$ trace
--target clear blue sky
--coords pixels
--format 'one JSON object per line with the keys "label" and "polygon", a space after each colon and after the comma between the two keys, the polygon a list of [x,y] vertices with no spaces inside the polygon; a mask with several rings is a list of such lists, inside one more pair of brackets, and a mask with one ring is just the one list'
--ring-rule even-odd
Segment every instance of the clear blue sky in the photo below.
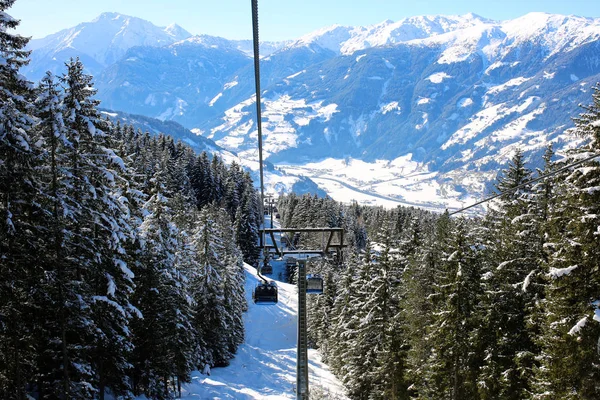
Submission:
{"label": "clear blue sky", "polygon": [[[276,40],[293,39],[320,28],[334,24],[351,25],[369,25],[389,19],[396,21],[408,16],[441,14],[455,15],[473,12],[487,18],[498,20],[510,19],[535,11],[600,18],[600,0],[259,0],[260,40]],[[175,22],[193,34],[206,34],[233,39],[251,39],[251,0],[18,0],[7,13],[22,21],[17,33],[37,38],[92,20],[104,11],[116,12],[145,19],[159,26],[165,26]]]}

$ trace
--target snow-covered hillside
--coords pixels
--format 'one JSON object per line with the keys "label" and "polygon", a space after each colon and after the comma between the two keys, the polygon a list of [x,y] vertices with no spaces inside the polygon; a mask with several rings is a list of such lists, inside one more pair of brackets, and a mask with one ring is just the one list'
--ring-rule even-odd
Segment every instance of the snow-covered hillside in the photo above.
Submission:
{"label": "snow-covered hillside", "polygon": [[176,24],[172,24],[166,27],[158,27],[143,19],[110,12],[102,14],[91,22],[85,22],[40,39],[34,39],[29,42],[28,49],[32,50],[32,63],[22,71],[31,79],[39,79],[46,70],[62,65],[68,58],[77,56],[86,61],[86,66],[93,74],[98,73],[105,67],[112,64],[121,58],[127,50],[135,46],[164,46],[188,38],[191,34]]}
{"label": "snow-covered hillside", "polygon": [[[294,285],[278,282],[279,303],[272,305],[255,305],[251,299],[252,290],[259,281],[256,270],[246,264],[246,293],[250,308],[245,315],[246,341],[239,348],[229,367],[212,369],[210,376],[195,372],[192,377],[192,383],[184,386],[182,397],[184,400],[207,399],[231,399],[235,400],[266,399],[296,399],[295,389],[296,381],[297,306],[297,289]],[[309,379],[311,390],[324,394],[323,398],[345,400],[344,390],[341,384],[321,361],[319,353],[315,350],[309,350]]]}

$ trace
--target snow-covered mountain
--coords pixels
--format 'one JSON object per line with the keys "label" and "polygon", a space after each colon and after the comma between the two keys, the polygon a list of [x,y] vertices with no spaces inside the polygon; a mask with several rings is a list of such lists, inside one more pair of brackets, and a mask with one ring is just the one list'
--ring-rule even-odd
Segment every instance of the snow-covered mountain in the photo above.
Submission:
{"label": "snow-covered mountain", "polygon": [[[514,20],[494,21],[472,14],[457,16],[422,16],[361,27],[332,26],[313,32],[291,42],[264,44],[261,62],[265,158],[290,176],[311,176],[331,193],[334,181],[343,181],[358,197],[372,190],[378,198],[411,204],[438,204],[433,198],[463,199],[481,194],[517,146],[523,148],[530,160],[536,162],[547,143],[554,142],[559,150],[573,142],[565,132],[581,109],[577,105],[591,102],[590,88],[600,80],[600,19],[532,12]],[[257,161],[257,145],[253,67],[249,54],[251,41],[234,41],[201,35],[157,47],[143,46],[131,48],[97,74],[96,83],[104,107],[175,121],[246,159]],[[341,172],[332,175],[331,165],[350,165],[367,163],[376,175],[347,177]],[[410,169],[413,179],[408,193],[404,173]],[[382,164],[391,166],[384,174],[379,172]]]}
{"label": "snow-covered mountain", "polygon": [[419,16],[402,19],[398,21],[386,20],[381,23],[365,27],[353,27],[336,25],[324,28],[308,34],[288,45],[291,47],[315,44],[341,54],[349,55],[359,50],[375,47],[387,46],[419,39],[425,39],[445,33],[488,24],[494,22],[470,13],[463,16]]}
{"label": "snow-covered mountain", "polygon": [[127,50],[135,46],[150,46],[157,47],[173,43],[188,38],[191,34],[176,24],[172,24],[167,27],[158,27],[149,22],[139,18],[108,12],[102,14],[91,22],[85,22],[71,28],[60,31],[41,39],[32,39],[27,48],[32,51],[31,64],[22,71],[32,79],[38,79],[49,69],[55,72],[60,69],[68,58],[79,56],[92,74],[97,74],[105,67],[112,64],[123,56]]}
{"label": "snow-covered mountain", "polygon": [[[564,132],[573,125],[571,119],[581,111],[578,105],[591,102],[590,88],[600,80],[600,19],[533,13],[512,21],[494,22],[468,15],[455,24],[442,23],[436,18],[421,18],[415,28],[410,30],[402,23],[404,35],[393,35],[392,23],[385,22],[378,28],[324,30],[299,40],[280,52],[316,47],[335,54],[317,64],[299,68],[287,77],[267,86],[263,95],[264,140],[267,159],[289,171],[299,172],[297,165],[313,161],[355,159],[369,162],[375,168],[378,160],[394,161],[408,155],[423,173],[415,185],[433,188],[424,192],[416,204],[433,204],[436,198],[483,195],[489,181],[495,179],[497,172],[519,146],[523,148],[530,161],[537,162],[547,143],[554,142],[559,151],[574,140]],[[256,147],[254,101],[250,95],[246,100],[230,107],[217,125],[205,130],[205,134],[227,148],[235,148],[240,155],[250,157]],[[402,195],[404,186],[402,169],[389,172],[387,179],[398,182],[397,186],[380,187],[382,181],[365,176],[337,178],[344,181],[353,180],[356,195],[367,187],[381,195],[390,196],[404,203],[415,203]],[[303,169],[301,173],[315,178],[331,172],[314,164],[312,169]],[[379,32],[355,42],[357,32]],[[424,21],[438,21],[433,28],[421,29]],[[334,46],[333,36],[344,39]],[[418,37],[431,32],[429,37]]]}

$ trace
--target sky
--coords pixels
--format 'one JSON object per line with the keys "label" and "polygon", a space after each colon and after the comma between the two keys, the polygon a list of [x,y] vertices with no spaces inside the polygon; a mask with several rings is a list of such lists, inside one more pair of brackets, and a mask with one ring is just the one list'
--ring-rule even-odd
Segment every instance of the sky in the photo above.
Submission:
{"label": "sky", "polygon": [[[472,12],[486,18],[497,20],[513,19],[529,12],[543,12],[590,17],[600,17],[600,1],[595,0],[381,0],[259,0],[260,41],[274,41],[294,39],[318,29],[335,24],[358,26],[372,25],[388,19],[396,21],[406,17],[422,15],[460,15]],[[176,23],[193,34],[205,34],[232,39],[251,39],[251,0],[17,0],[11,9],[5,10],[13,17],[22,20],[17,33],[35,38],[40,38],[63,29],[72,27],[82,22],[91,21],[103,12],[116,12],[145,19],[159,26],[165,26]]]}

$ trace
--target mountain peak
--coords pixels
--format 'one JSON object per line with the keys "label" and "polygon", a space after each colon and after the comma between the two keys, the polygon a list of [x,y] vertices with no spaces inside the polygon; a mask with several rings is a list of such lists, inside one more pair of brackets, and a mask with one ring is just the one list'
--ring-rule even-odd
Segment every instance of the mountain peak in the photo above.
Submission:
{"label": "mountain peak", "polygon": [[125,20],[133,17],[125,15],[115,12],[104,12],[90,22],[95,23],[103,21]]}
{"label": "mountain peak", "polygon": [[173,23],[169,25],[164,29],[165,32],[177,40],[177,41],[186,39],[192,36],[193,35],[180,26],[175,23]]}

